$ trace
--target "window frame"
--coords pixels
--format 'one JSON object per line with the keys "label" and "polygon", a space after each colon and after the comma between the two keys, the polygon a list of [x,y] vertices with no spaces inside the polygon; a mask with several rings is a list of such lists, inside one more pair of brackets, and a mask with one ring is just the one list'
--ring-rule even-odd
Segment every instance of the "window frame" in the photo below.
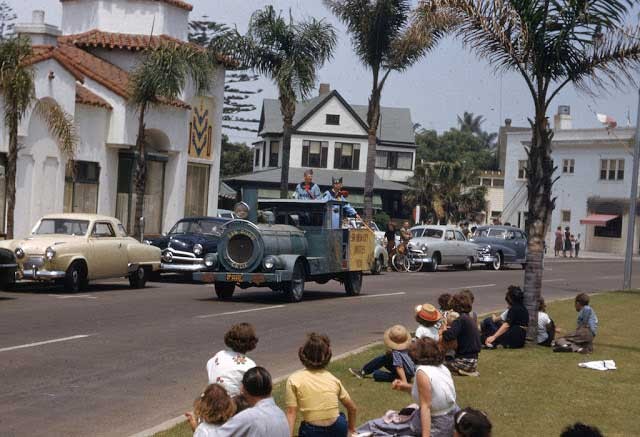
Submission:
{"label": "window frame", "polygon": [[254,155],[254,167],[260,167],[260,152],[261,148],[260,146],[256,146],[255,148]]}
{"label": "window frame", "polygon": [[599,180],[609,182],[619,182],[624,181],[625,171],[625,159],[615,158],[610,159],[600,159],[600,169]]}
{"label": "window frame", "polygon": [[[378,169],[389,170],[410,171],[414,171],[414,158],[415,156],[413,152],[398,151],[380,150],[376,150],[376,161],[375,168]],[[403,168],[398,166],[399,159],[398,159],[401,154],[410,156],[410,164],[409,168]],[[382,166],[378,165],[379,154],[382,153],[386,154],[386,165]]]}
{"label": "window frame", "polygon": [[563,159],[562,162],[562,174],[573,175],[575,172],[575,159],[571,159],[567,158],[569,159]]}
{"label": "window frame", "polygon": [[[328,154],[328,141],[310,140],[303,140],[303,146],[301,164],[302,167],[313,168],[327,168]],[[318,154],[318,161],[316,166],[315,157],[313,162],[311,161],[312,157],[316,155],[311,153],[312,143],[318,143],[320,148]]]}
{"label": "window frame", "polygon": [[526,169],[527,169],[528,160],[518,160],[517,180],[526,180],[527,178],[527,173]]}
{"label": "window frame", "polygon": [[340,114],[325,114],[325,125],[338,126],[340,125]]}
{"label": "window frame", "polygon": [[[571,221],[571,210],[565,209],[564,209],[560,211],[561,215],[561,222],[564,223],[570,223]],[[568,216],[568,220],[567,218]]]}
{"label": "window frame", "polygon": [[[72,173],[65,172],[63,208],[65,213],[97,213],[99,199],[101,167],[99,162],[80,160],[72,160],[66,170],[72,169]],[[95,196],[94,203],[95,207],[90,210],[82,207],[78,209],[75,208],[75,202],[79,189],[79,185],[91,186],[95,187]],[[90,169],[94,169],[94,177],[89,177]]]}
{"label": "window frame", "polygon": [[[278,140],[273,140],[275,141],[270,141],[269,146],[269,167],[278,167],[279,162],[280,148],[280,141]],[[275,154],[273,150],[273,148],[274,150],[274,145],[275,143],[277,150]]]}
{"label": "window frame", "polygon": [[[343,170],[359,170],[360,152],[360,143],[350,143],[336,142],[334,145],[334,161],[333,168]],[[343,160],[344,156],[342,152],[345,146],[351,146],[351,165],[343,165]]]}
{"label": "window frame", "polygon": [[[97,239],[116,238],[117,236],[111,224],[111,223],[103,221],[95,221],[94,224],[90,234],[90,238],[95,239]],[[100,234],[101,235],[95,235],[95,232],[98,226],[99,225],[106,225],[111,235],[108,236]]]}

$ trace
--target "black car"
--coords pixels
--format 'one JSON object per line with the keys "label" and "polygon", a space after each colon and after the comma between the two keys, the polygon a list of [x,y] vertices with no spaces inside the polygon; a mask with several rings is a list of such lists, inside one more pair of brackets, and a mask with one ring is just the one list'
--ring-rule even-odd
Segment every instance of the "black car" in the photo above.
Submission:
{"label": "black car", "polygon": [[17,268],[17,264],[16,257],[13,251],[4,248],[0,248],[0,290],[4,290],[9,288],[15,281],[15,279]]}
{"label": "black car", "polygon": [[161,273],[181,273],[188,277],[195,272],[211,270],[217,261],[217,247],[224,225],[231,220],[227,218],[207,217],[192,217],[182,219],[176,223],[169,233],[153,240],[146,240],[148,244],[156,246],[162,250],[162,256]]}
{"label": "black car", "polygon": [[478,254],[478,261],[486,264],[488,268],[495,270],[499,270],[507,264],[520,264],[524,267],[526,264],[528,240],[527,242],[527,236],[523,231],[516,227],[508,226],[482,226],[477,228],[470,241],[479,245]]}

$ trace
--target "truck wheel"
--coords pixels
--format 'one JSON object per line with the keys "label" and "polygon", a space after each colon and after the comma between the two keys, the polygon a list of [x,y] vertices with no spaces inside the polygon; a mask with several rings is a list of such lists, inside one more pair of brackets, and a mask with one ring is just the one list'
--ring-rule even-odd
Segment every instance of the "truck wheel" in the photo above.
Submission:
{"label": "truck wheel", "polygon": [[65,276],[64,283],[65,290],[74,293],[79,292],[88,286],[87,278],[87,274],[86,269],[83,263],[76,261],[71,264],[67,271]]}
{"label": "truck wheel", "polygon": [[215,286],[215,291],[218,299],[223,300],[228,300],[233,296],[235,288],[235,283],[215,283],[214,288]]}
{"label": "truck wheel", "polygon": [[360,295],[362,286],[362,272],[348,272],[345,277],[345,281],[344,283],[346,292],[348,296],[355,296]]}
{"label": "truck wheel", "polygon": [[372,269],[371,272],[373,275],[377,275],[381,274],[382,271],[384,266],[384,261],[382,256],[379,256],[375,261]]}
{"label": "truck wheel", "polygon": [[145,268],[139,265],[138,268],[134,272],[129,275],[129,281],[131,289],[140,289],[146,287],[147,277],[147,272]]}
{"label": "truck wheel", "polygon": [[297,261],[294,266],[291,282],[284,283],[283,289],[285,297],[292,303],[296,303],[301,301],[303,296],[305,284],[305,270],[303,264],[299,261]]}

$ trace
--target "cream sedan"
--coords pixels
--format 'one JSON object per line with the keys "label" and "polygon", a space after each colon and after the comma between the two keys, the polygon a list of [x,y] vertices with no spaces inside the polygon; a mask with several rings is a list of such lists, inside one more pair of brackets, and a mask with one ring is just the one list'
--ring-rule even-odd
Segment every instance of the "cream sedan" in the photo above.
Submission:
{"label": "cream sedan", "polygon": [[128,278],[132,288],[143,288],[151,273],[160,269],[161,259],[160,249],[141,243],[127,235],[122,225],[117,219],[105,216],[86,214],[58,214],[44,216],[35,226],[30,237],[22,240],[11,240],[0,242],[0,248],[10,249],[15,253],[18,266],[15,279],[38,281],[63,281],[66,291],[77,292],[85,288],[90,280],[124,277]]}

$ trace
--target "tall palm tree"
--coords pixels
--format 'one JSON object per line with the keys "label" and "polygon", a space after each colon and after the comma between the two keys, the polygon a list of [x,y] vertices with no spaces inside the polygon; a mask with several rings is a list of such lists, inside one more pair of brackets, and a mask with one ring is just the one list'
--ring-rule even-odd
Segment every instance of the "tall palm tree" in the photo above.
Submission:
{"label": "tall palm tree", "polygon": [[480,115],[476,116],[472,113],[465,111],[462,117],[458,115],[457,120],[461,131],[466,132],[470,132],[476,134],[480,134],[482,131],[481,126],[484,121],[484,117]]}
{"label": "tall palm tree", "polygon": [[424,20],[420,22],[420,31],[410,24],[411,0],[324,0],[325,5],[346,25],[351,37],[355,53],[363,65],[372,71],[372,86],[367,115],[368,139],[368,146],[364,193],[364,210],[367,221],[373,217],[373,187],[375,171],[377,136],[380,114],[380,106],[382,91],[391,72],[403,72],[413,65],[428,51],[434,47],[442,35],[445,25],[434,9],[424,16]]}
{"label": "tall palm tree", "polygon": [[337,37],[334,27],[323,20],[311,19],[296,23],[291,16],[288,21],[275,11],[271,5],[263,9],[255,11],[251,17],[246,35],[236,34],[235,38],[229,39],[221,46],[243,65],[273,80],[278,89],[281,113],[283,118],[282,158],[280,190],[281,199],[288,197],[288,180],[291,139],[297,99],[306,99],[315,86],[318,70],[332,57],[337,41]]}
{"label": "tall palm tree", "polygon": [[59,147],[69,162],[73,159],[73,155],[78,141],[74,123],[71,116],[64,111],[57,103],[49,100],[42,100],[36,101],[34,71],[28,60],[34,55],[30,39],[22,37],[0,40],[0,94],[3,99],[4,121],[9,137],[7,160],[6,182],[7,204],[6,229],[7,239],[12,239],[14,235],[14,219],[16,195],[16,180],[18,152],[18,128],[20,123],[29,109],[33,108],[33,114],[43,120],[51,133],[56,139]]}
{"label": "tall palm tree", "polygon": [[560,91],[570,83],[587,92],[591,85],[601,89],[610,85],[621,87],[625,81],[633,81],[632,72],[640,67],[640,26],[625,27],[633,0],[423,0],[420,7],[427,10],[440,6],[458,18],[456,32],[468,46],[498,69],[517,73],[522,77],[532,97],[534,117],[530,119],[532,138],[528,153],[527,177],[528,199],[528,253],[524,279],[525,301],[530,314],[529,335],[534,337],[537,324],[537,301],[541,293],[543,245],[551,213],[555,206],[555,200],[551,196],[555,169],[551,154],[553,132],[547,121],[547,110]]}
{"label": "tall palm tree", "polygon": [[147,48],[143,54],[141,60],[131,73],[129,82],[130,96],[130,102],[138,108],[138,131],[136,143],[136,151],[137,155],[134,175],[135,193],[136,194],[134,234],[138,238],[141,233],[139,218],[144,216],[144,197],[146,189],[146,156],[145,117],[148,110],[152,107],[178,99],[189,82],[194,86],[196,93],[200,94],[208,90],[213,68],[213,60],[198,46],[171,42],[162,42],[155,46]]}

